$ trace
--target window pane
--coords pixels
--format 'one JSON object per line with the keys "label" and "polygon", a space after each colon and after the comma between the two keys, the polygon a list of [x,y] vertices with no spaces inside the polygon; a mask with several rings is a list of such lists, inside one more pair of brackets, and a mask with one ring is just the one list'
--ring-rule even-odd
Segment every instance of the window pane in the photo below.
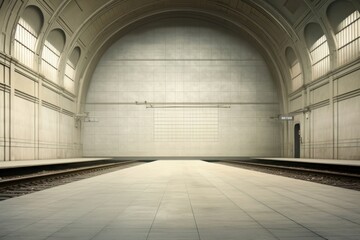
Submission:
{"label": "window pane", "polygon": [[339,26],[340,30],[336,35],[338,46],[338,63],[340,66],[355,59],[359,56],[360,48],[360,13],[357,11],[355,11],[342,21]]}
{"label": "window pane", "polygon": [[33,66],[33,61],[35,53],[35,49],[37,38],[37,36],[35,32],[21,17],[17,26],[15,34],[14,49],[14,57],[16,58],[22,63],[32,68]]}

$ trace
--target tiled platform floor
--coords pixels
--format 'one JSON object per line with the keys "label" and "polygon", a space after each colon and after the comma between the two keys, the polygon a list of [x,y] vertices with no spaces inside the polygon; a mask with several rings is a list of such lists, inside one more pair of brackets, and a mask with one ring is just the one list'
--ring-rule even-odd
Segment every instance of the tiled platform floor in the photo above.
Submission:
{"label": "tiled platform floor", "polygon": [[52,240],[82,239],[105,240],[113,239],[120,240],[164,240],[179,239],[183,240],[198,239],[207,240],[254,239],[258,240],[273,239],[303,240],[316,239],[360,239],[360,192],[250,171],[223,165],[193,160],[195,161],[158,161],[142,165],[57,187],[21,197],[0,202],[0,239],[33,240],[47,239]]}

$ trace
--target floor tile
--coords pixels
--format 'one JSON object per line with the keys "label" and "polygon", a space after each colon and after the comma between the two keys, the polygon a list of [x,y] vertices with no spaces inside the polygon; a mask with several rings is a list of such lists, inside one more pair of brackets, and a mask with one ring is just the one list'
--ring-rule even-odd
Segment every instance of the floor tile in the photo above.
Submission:
{"label": "floor tile", "polygon": [[339,239],[360,239],[360,192],[293,179],[212,163],[195,160],[193,161],[157,161],[83,180],[0,202],[0,240],[14,239],[21,240],[40,240],[75,239],[79,240],[102,239],[148,240],[175,239],[194,240],[271,239],[298,240]]}

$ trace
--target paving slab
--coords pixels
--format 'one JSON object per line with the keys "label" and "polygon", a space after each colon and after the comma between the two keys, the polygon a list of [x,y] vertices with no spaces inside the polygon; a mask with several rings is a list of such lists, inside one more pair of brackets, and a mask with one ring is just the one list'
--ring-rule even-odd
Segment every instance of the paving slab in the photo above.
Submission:
{"label": "paving slab", "polygon": [[360,192],[356,191],[242,169],[225,165],[195,160],[161,160],[86,179],[0,202],[0,240],[11,239],[64,240],[68,239],[101,240],[119,239],[126,240],[156,240],[167,239],[205,240],[290,239],[314,240],[319,239],[360,239]]}

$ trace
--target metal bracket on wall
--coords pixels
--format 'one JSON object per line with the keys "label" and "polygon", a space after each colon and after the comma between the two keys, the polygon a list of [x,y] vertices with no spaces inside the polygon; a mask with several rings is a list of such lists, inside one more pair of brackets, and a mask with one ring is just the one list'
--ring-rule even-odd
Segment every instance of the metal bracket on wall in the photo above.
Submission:
{"label": "metal bracket on wall", "polygon": [[77,128],[81,126],[81,121],[86,119],[87,117],[88,119],[89,113],[90,112],[85,112],[83,113],[78,113],[74,115],[75,124],[75,128]]}

